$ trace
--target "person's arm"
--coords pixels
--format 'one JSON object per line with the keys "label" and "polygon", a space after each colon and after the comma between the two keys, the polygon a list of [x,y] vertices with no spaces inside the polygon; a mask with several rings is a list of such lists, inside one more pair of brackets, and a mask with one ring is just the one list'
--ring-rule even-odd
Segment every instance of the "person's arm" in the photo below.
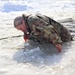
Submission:
{"label": "person's arm", "polygon": [[62,48],[62,44],[61,46],[62,42],[61,39],[53,27],[54,26],[48,25],[50,26],[46,26],[40,27],[42,26],[37,26],[37,29],[41,31],[43,34],[44,32],[44,37],[53,43],[56,48],[57,48],[58,52],[61,52]]}

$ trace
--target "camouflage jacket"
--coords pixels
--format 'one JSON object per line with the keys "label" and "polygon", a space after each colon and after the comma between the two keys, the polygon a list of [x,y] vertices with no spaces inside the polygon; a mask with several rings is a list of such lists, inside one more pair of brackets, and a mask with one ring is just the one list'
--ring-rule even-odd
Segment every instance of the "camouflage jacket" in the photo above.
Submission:
{"label": "camouflage jacket", "polygon": [[39,40],[43,41],[52,42],[54,44],[61,43],[67,41],[69,41],[71,37],[70,38],[70,34],[67,28],[66,28],[62,25],[51,18],[44,15],[38,14],[34,14],[36,15],[30,15],[27,19],[27,23],[31,31],[32,34],[33,32],[34,37]]}

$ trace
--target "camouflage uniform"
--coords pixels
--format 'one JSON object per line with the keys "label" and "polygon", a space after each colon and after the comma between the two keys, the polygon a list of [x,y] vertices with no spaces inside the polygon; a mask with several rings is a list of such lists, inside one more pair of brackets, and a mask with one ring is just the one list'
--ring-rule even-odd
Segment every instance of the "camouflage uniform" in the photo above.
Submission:
{"label": "camouflage uniform", "polygon": [[27,23],[31,31],[32,34],[33,32],[33,36],[38,40],[42,41],[43,43],[43,41],[48,42],[52,42],[54,44],[61,44],[63,42],[70,41],[71,37],[71,36],[67,28],[66,28],[62,25],[49,17],[45,16],[46,15],[37,14],[35,15],[30,15],[27,19]]}

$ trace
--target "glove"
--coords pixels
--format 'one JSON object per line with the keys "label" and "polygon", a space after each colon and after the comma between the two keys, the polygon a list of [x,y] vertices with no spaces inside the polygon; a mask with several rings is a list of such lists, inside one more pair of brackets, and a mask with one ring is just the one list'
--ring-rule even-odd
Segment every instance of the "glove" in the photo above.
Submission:
{"label": "glove", "polygon": [[61,52],[62,50],[62,45],[60,44],[56,44],[55,47],[57,48],[58,52]]}

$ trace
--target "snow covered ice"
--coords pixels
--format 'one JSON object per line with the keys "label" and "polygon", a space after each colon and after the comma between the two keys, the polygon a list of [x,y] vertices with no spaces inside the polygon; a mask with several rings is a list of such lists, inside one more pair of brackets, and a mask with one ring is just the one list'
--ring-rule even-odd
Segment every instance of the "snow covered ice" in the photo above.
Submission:
{"label": "snow covered ice", "polygon": [[[4,1],[0,0],[0,34],[0,75],[34,75],[75,75],[75,41],[73,41],[67,42],[63,44],[63,49],[61,53],[58,53],[56,49],[52,46],[54,45],[48,44],[49,45],[44,44],[42,45],[37,43],[37,42],[35,43],[31,41],[26,41],[28,42],[24,43],[23,37],[12,37],[14,36],[23,35],[23,33],[22,32],[15,29],[13,25],[13,21],[16,16],[26,13],[26,14],[35,13],[37,12],[40,13],[44,14],[51,17],[52,18],[66,26],[69,30],[75,31],[75,1],[71,0],[62,1],[58,0],[57,1],[51,0],[36,0],[14,1],[10,0]],[[75,34],[73,31],[71,34],[75,35]],[[5,38],[7,39],[2,39]]]}

